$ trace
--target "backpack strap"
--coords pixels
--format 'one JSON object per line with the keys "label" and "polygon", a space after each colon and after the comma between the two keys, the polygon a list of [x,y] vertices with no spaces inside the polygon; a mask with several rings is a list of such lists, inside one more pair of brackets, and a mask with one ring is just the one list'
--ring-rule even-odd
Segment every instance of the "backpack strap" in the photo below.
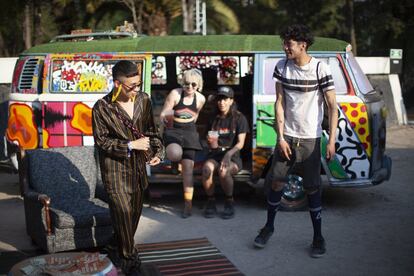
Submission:
{"label": "backpack strap", "polygon": [[319,69],[320,61],[318,61],[316,68],[316,73],[318,85],[318,91],[319,89],[322,93],[323,92],[321,86],[319,75]]}
{"label": "backpack strap", "polygon": [[325,102],[326,105],[327,103],[326,104],[325,94],[323,92],[321,85],[320,79],[319,76],[319,69],[320,61],[318,61],[316,68],[316,73],[318,85],[318,90],[321,92]]}

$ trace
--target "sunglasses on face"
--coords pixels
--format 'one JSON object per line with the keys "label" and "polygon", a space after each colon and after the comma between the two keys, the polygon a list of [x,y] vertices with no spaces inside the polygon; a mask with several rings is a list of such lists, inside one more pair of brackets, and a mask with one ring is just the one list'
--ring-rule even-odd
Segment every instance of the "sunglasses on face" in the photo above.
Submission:
{"label": "sunglasses on face", "polygon": [[184,82],[183,85],[183,87],[188,87],[192,86],[193,88],[197,87],[197,83],[193,82],[189,83],[191,82]]}
{"label": "sunglasses on face", "polygon": [[134,90],[138,88],[138,90],[140,90],[142,82],[140,82],[137,84],[132,85],[130,86],[122,82],[119,82],[124,86],[130,91]]}

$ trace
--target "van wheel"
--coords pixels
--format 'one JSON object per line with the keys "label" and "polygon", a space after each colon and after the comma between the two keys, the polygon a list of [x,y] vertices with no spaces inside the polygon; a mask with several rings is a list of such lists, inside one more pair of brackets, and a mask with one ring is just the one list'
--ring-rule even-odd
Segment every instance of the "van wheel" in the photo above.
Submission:
{"label": "van wheel", "polygon": [[[280,210],[287,211],[301,211],[306,210],[307,206],[308,206],[307,197],[303,187],[303,180],[301,176],[291,174],[293,175],[289,175],[289,182],[285,185],[282,196],[281,201]],[[271,184],[272,174],[270,171],[266,176],[264,186],[264,192],[266,197],[271,188]]]}
{"label": "van wheel", "polygon": [[286,211],[300,211],[304,210],[307,206],[307,198],[306,193],[303,187],[303,178],[297,175],[292,174],[288,176],[288,181],[285,185],[282,196],[280,209]]}

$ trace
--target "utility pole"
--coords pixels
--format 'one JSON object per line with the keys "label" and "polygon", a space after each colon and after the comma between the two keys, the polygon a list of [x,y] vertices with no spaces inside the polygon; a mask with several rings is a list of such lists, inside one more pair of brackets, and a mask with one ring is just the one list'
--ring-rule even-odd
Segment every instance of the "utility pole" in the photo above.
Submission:
{"label": "utility pole", "polygon": [[205,0],[182,0],[183,25],[183,29],[184,33],[189,34],[198,34],[207,35],[206,9],[206,4]]}
{"label": "utility pole", "polygon": [[194,27],[195,25],[194,33],[201,33],[202,35],[206,35],[206,29],[207,25],[206,18],[206,4],[205,0],[196,0],[195,3],[195,7],[194,12],[195,10],[195,17],[194,15],[195,22]]}

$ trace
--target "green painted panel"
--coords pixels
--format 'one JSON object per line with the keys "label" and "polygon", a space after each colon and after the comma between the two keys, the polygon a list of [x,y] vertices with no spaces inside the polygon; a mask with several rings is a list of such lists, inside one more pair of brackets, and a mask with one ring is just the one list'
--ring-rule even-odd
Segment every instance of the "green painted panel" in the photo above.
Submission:
{"label": "green painted panel", "polygon": [[[348,177],[339,161],[335,155],[334,159],[328,162],[328,167],[332,176],[335,178],[340,179],[347,179]],[[326,147],[328,139],[326,135],[324,133],[321,138],[321,152],[322,156],[326,156]]]}
{"label": "green painted panel", "polygon": [[274,129],[274,103],[266,103],[262,104],[258,103],[257,106],[257,111],[256,118],[257,116],[256,129],[256,143],[258,147],[274,147],[276,143],[276,133]]}

